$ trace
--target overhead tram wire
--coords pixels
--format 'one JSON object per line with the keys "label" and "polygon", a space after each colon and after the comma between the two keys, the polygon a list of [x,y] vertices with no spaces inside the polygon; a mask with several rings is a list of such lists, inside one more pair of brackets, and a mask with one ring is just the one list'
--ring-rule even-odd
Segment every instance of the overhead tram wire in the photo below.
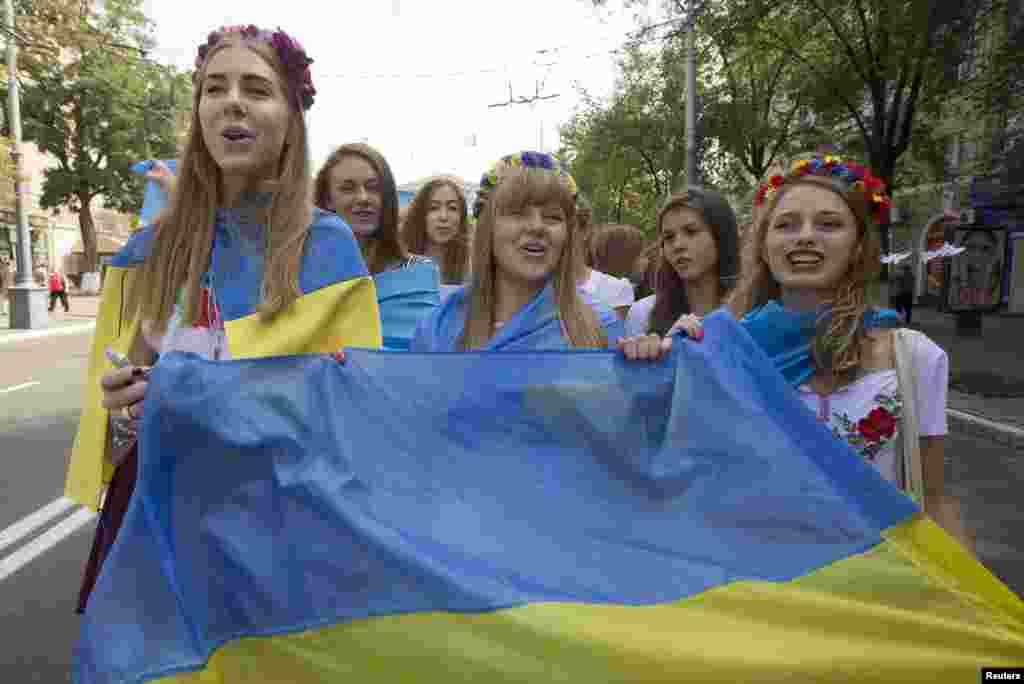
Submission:
{"label": "overhead tram wire", "polygon": [[549,66],[560,66],[568,62],[587,60],[612,54],[624,54],[629,48],[664,40],[676,32],[670,32],[663,34],[643,35],[651,31],[683,22],[685,18],[674,19],[650,25],[622,35],[630,38],[612,49],[600,50],[583,55],[575,55],[569,54],[568,59],[539,64],[535,61],[537,56],[547,56],[560,53],[565,49],[575,47],[576,43],[569,43],[533,51],[531,55],[521,60],[474,69],[451,72],[428,72],[411,74],[407,72],[377,73],[319,73],[317,79],[376,80],[393,79],[429,79],[452,80],[482,74],[504,72],[511,66],[518,65]]}

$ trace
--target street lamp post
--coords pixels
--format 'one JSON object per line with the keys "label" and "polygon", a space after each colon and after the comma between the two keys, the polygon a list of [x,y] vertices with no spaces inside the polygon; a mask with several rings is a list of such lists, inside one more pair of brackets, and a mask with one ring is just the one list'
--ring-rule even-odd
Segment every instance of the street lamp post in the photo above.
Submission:
{"label": "street lamp post", "polygon": [[15,212],[17,228],[17,274],[14,285],[8,290],[10,299],[10,328],[15,329],[33,329],[47,327],[48,319],[45,289],[36,286],[33,277],[32,253],[27,211],[26,197],[29,188],[28,177],[23,171],[22,135],[20,113],[20,100],[17,75],[17,46],[15,36],[13,0],[4,0],[5,24],[8,33],[7,46],[7,58],[9,81],[9,120],[13,141],[11,154],[15,169]]}
{"label": "street lamp post", "polygon": [[696,186],[700,184],[699,171],[697,161],[696,116],[696,14],[699,9],[699,0],[688,0],[686,10],[686,109],[685,113],[686,141],[685,173],[687,185]]}

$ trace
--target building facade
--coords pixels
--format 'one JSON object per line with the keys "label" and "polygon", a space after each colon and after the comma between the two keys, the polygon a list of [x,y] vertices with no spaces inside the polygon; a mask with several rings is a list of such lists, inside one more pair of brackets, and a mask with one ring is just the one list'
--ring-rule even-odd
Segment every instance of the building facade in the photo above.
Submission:
{"label": "building facade", "polygon": [[[32,143],[25,143],[24,147],[23,170],[30,178],[28,206],[33,272],[61,269],[76,286],[83,269],[84,257],[78,215],[65,206],[55,211],[44,210],[39,206],[45,170],[57,163],[44,154]],[[130,215],[108,209],[102,205],[102,198],[96,198],[92,209],[97,232],[98,250],[101,260],[114,254],[126,242],[133,226],[133,219]],[[0,186],[0,256],[6,256],[16,264],[17,234],[13,181],[1,181]]]}

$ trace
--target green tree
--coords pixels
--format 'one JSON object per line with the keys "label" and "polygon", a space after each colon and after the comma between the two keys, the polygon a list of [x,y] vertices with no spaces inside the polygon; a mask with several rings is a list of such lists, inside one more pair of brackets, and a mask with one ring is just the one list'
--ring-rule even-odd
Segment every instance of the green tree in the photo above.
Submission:
{"label": "green tree", "polygon": [[585,193],[590,194],[597,218],[651,227],[659,204],[682,181],[685,164],[685,120],[682,95],[683,75],[671,59],[661,51],[634,44],[626,49],[620,62],[616,88],[608,101],[598,101],[584,93],[585,108],[562,130],[564,153],[573,160],[573,169]]}
{"label": "green tree", "polygon": [[130,172],[130,165],[144,158],[176,155],[175,134],[178,113],[189,106],[191,88],[186,76],[142,58],[152,44],[149,34],[149,23],[141,11],[141,0],[106,0],[103,12],[89,19],[94,30],[108,37],[106,47],[95,49],[71,49],[69,59],[37,63],[24,81],[23,101],[25,137],[58,161],[56,167],[46,170],[40,204],[49,210],[65,205],[78,214],[87,269],[94,270],[98,267],[96,231],[92,213],[93,202],[100,196],[108,207],[133,212],[141,205],[141,184]]}

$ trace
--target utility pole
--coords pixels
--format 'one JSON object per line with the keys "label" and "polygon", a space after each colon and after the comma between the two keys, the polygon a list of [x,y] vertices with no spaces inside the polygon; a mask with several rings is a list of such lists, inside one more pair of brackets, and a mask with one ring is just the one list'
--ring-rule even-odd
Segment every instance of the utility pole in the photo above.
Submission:
{"label": "utility pole", "polygon": [[10,125],[13,141],[11,154],[15,169],[15,211],[18,243],[17,256],[17,274],[14,285],[9,289],[10,305],[10,328],[15,329],[32,329],[43,328],[48,325],[47,292],[45,288],[36,287],[33,277],[32,251],[27,208],[27,195],[30,187],[29,178],[23,171],[22,134],[20,112],[20,99],[17,74],[17,50],[13,4],[12,0],[4,0],[5,24],[7,31],[7,60],[9,80],[9,96],[8,100]]}
{"label": "utility pole", "polygon": [[700,184],[699,172],[697,159],[696,120],[696,30],[695,23],[700,0],[688,0],[686,10],[686,109],[685,113],[686,139],[686,148],[685,171],[687,185],[696,186]]}

